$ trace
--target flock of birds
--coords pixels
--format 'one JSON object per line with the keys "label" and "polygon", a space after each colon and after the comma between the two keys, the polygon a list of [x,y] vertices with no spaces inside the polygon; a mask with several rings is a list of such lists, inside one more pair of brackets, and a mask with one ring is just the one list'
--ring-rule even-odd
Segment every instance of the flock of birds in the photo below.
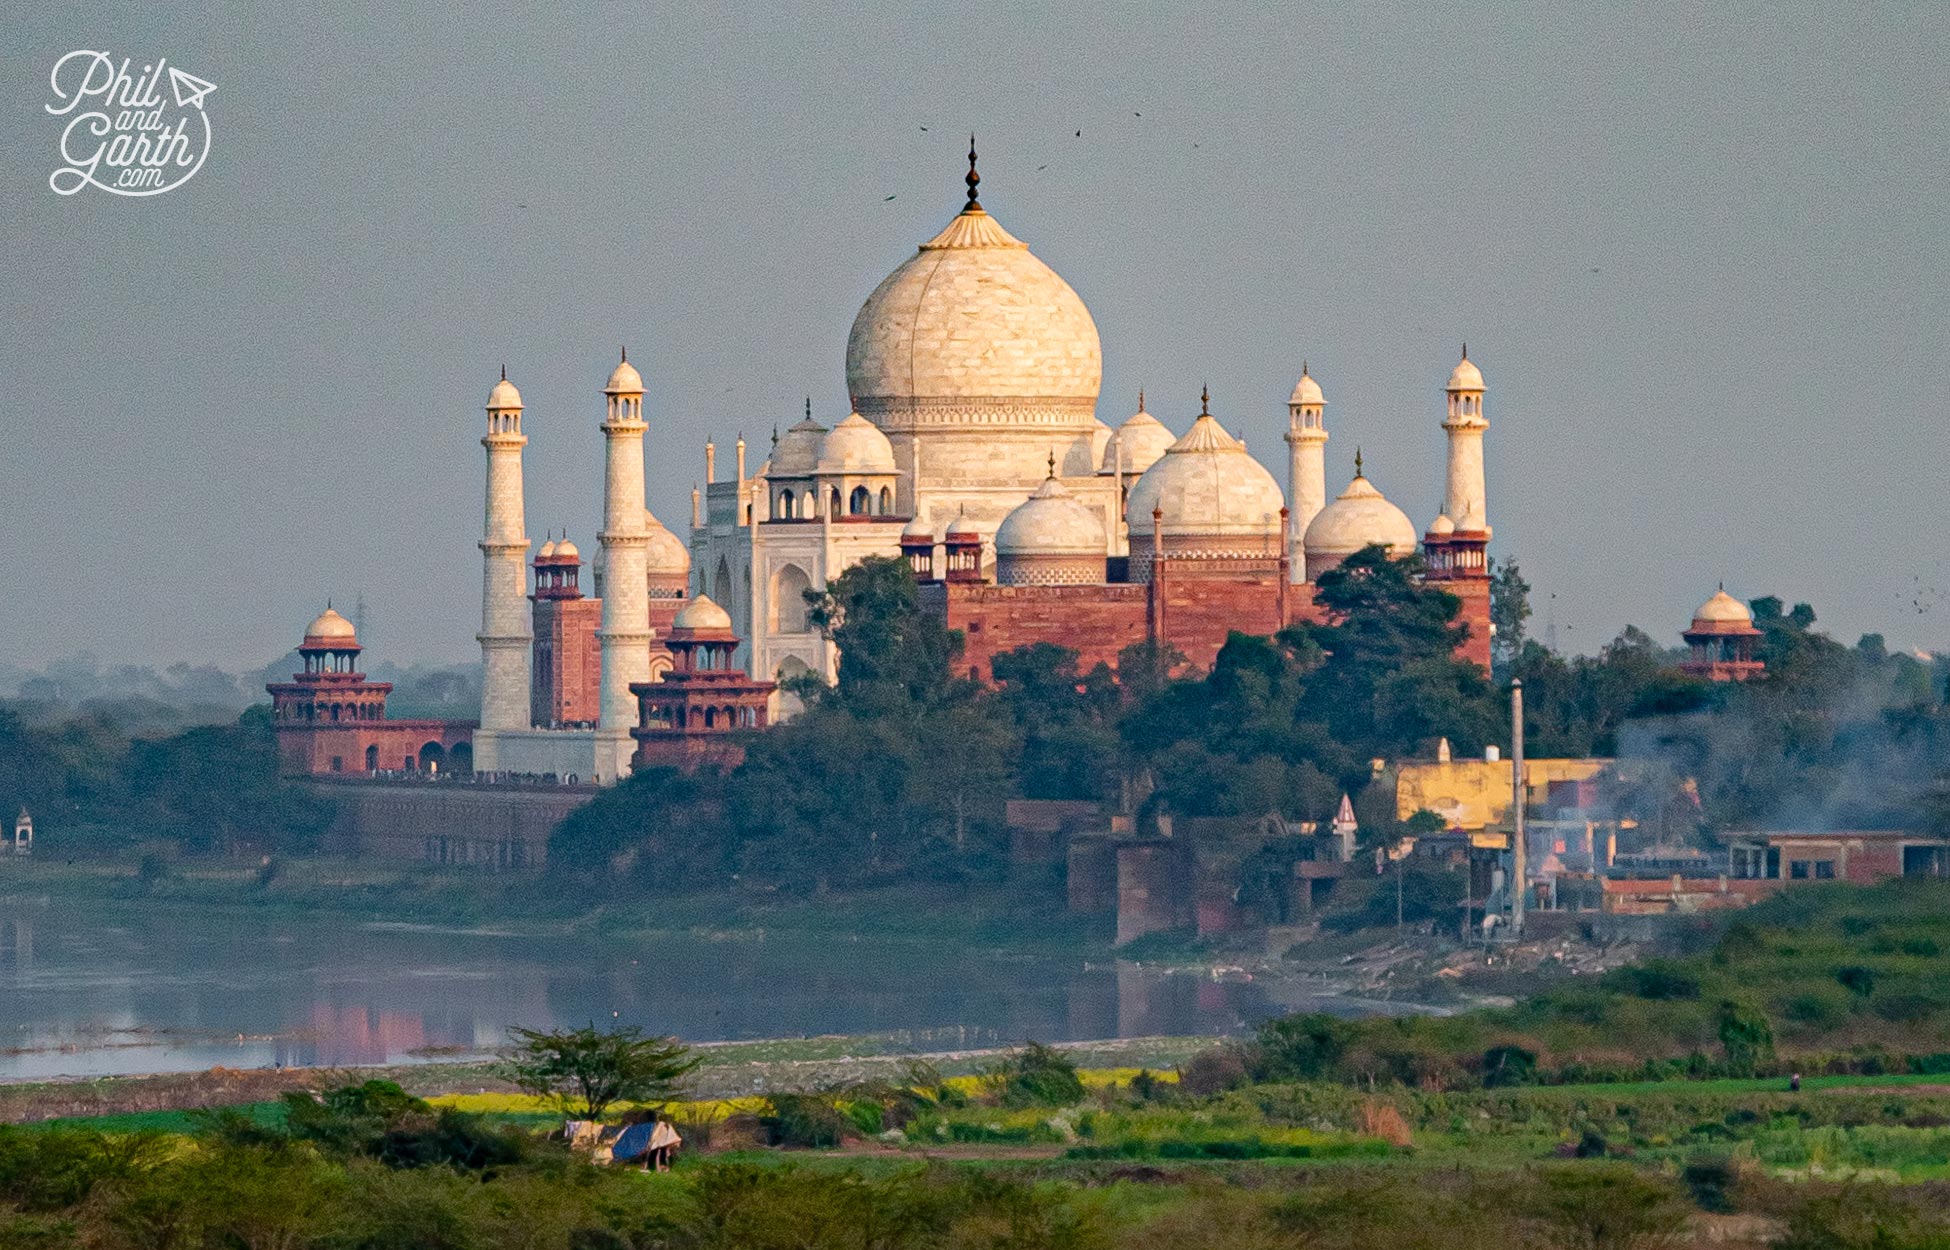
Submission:
{"label": "flock of birds", "polygon": [[[1050,164],[1046,163],[1035,167],[1035,172],[1042,172],[1050,169]],[[883,202],[890,202],[898,198],[898,192],[884,197]],[[1073,138],[1082,139],[1084,131],[1079,128],[1073,132]],[[922,125],[917,128],[922,133],[930,132],[930,127]],[[1202,145],[1196,141],[1190,144],[1192,149],[1200,149]],[[1134,118],[1142,118],[1142,112],[1134,110],[1132,114]]]}

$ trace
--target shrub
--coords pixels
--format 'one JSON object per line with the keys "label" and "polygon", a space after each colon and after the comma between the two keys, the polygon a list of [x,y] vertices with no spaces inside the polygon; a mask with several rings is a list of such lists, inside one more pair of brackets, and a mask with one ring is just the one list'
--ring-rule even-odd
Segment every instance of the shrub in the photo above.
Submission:
{"label": "shrub", "polygon": [[1345,1022],[1323,1013],[1309,1013],[1271,1020],[1262,1025],[1257,1036],[1257,1054],[1260,1062],[1251,1075],[1259,1081],[1315,1080],[1327,1077],[1346,1051],[1351,1030]]}
{"label": "shrub", "polygon": [[828,1096],[805,1093],[778,1093],[769,1096],[770,1113],[760,1117],[770,1144],[785,1147],[820,1149],[837,1147],[855,1125]]}
{"label": "shrub", "polygon": [[1180,1067],[1179,1089],[1190,1095],[1200,1097],[1213,1095],[1244,1086],[1250,1079],[1246,1055],[1236,1046],[1223,1045],[1196,1054]]}
{"label": "shrub", "polygon": [[1760,1062],[1771,1057],[1773,1052],[1773,1033],[1766,1016],[1751,1006],[1731,1000],[1721,1002],[1718,1015],[1718,1035],[1724,1049],[1729,1070],[1750,1076]]}
{"label": "shrub", "polygon": [[1057,1107],[1073,1105],[1084,1099],[1085,1091],[1074,1062],[1054,1048],[1032,1041],[991,1072],[991,1078],[999,1083],[1003,1104],[1014,1107],[1043,1106]]}
{"label": "shrub", "polygon": [[1873,970],[1865,966],[1853,965],[1839,968],[1835,974],[1836,981],[1853,994],[1865,998],[1872,995],[1875,982],[1875,975]]}
{"label": "shrub", "polygon": [[1482,1060],[1483,1082],[1486,1087],[1495,1088],[1533,1084],[1536,1079],[1537,1057],[1534,1052],[1514,1044],[1504,1044],[1492,1047],[1484,1052]]}
{"label": "shrub", "polygon": [[1701,995],[1701,982],[1696,975],[1679,964],[1666,960],[1651,960],[1640,965],[1618,969],[1606,974],[1601,983],[1602,988],[1617,990],[1642,999],[1661,1001],[1696,999]]}

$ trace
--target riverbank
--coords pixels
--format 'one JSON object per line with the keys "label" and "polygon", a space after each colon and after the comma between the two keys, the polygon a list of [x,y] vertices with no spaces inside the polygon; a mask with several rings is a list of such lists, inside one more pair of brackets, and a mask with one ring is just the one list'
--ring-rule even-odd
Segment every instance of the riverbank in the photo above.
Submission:
{"label": "riverbank", "polygon": [[797,896],[757,889],[646,896],[594,891],[570,879],[319,857],[251,864],[229,861],[148,857],[75,861],[36,859],[9,863],[0,875],[0,903],[82,905],[96,902],[141,903],[149,906],[247,911],[262,915],[341,915],[350,919],[460,931],[542,936],[587,935],[651,940],[668,935],[906,941],[988,950],[1108,956],[1113,935],[1108,921],[1071,915],[1056,892],[1002,883],[911,884],[819,896]]}
{"label": "riverbank", "polygon": [[[318,1090],[354,1080],[385,1079],[420,1097],[514,1093],[514,1087],[499,1076],[493,1060],[331,1068],[214,1068],[199,1072],[0,1083],[0,1123],[32,1123],[50,1120],[117,1118],[268,1102],[292,1090]],[[702,1062],[686,1083],[689,1098],[718,1099],[900,1079],[910,1066],[921,1061],[948,1077],[973,1075],[1009,1051],[1009,1047],[941,1048],[910,1033],[696,1044]],[[1217,1038],[1186,1036],[1107,1039],[1055,1044],[1081,1067],[1172,1069],[1215,1044]]]}

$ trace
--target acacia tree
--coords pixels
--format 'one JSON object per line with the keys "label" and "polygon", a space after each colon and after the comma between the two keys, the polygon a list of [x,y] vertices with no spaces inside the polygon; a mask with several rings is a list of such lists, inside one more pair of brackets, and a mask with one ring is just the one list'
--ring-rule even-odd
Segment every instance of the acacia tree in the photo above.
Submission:
{"label": "acacia tree", "polygon": [[566,1114],[580,1108],[585,1119],[599,1120],[611,1106],[621,1102],[660,1104],[676,1096],[682,1078],[695,1069],[702,1060],[674,1038],[646,1036],[640,1029],[628,1026],[602,1031],[591,1025],[576,1029],[547,1031],[514,1028],[517,1044],[505,1054],[499,1074],[526,1093],[555,1099]]}

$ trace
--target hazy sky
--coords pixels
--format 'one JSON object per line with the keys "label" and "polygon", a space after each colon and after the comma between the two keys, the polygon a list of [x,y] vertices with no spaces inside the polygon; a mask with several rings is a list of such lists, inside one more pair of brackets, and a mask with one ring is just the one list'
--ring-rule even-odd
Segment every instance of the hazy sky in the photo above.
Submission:
{"label": "hazy sky", "polygon": [[[1629,622],[1670,641],[1712,587],[1805,600],[1845,639],[1876,629],[1900,645],[1950,648],[1950,550],[1938,533],[1950,473],[1945,351],[1950,345],[1950,4],[1124,7],[838,5],[507,10],[324,6],[13,6],[0,47],[4,336],[0,338],[0,662],[30,665],[85,648],[114,659],[254,666],[284,651],[325,600],[367,599],[369,645],[394,661],[478,655],[483,401],[502,361],[525,395],[529,532],[564,526],[590,550],[600,503],[600,387],[622,342],[646,376],[651,507],[682,533],[706,433],[763,447],[810,395],[827,423],[844,414],[843,344],[854,312],[879,279],[958,209],[968,130],[980,132],[983,203],[1083,295],[1105,345],[1101,417],[1115,425],[1145,386],[1152,410],[1182,432],[1209,381],[1215,410],[1284,481],[1284,403],[1304,356],[1327,392],[1330,492],[1346,484],[1357,443],[1377,484],[1424,526],[1440,505],[1442,384],[1463,339],[1487,374],[1492,551],[1520,562],[1563,649],[1592,650]],[[188,185],[147,200],[49,191],[60,120],[45,114],[50,66],[76,47],[171,62],[213,83],[209,163]]]}

